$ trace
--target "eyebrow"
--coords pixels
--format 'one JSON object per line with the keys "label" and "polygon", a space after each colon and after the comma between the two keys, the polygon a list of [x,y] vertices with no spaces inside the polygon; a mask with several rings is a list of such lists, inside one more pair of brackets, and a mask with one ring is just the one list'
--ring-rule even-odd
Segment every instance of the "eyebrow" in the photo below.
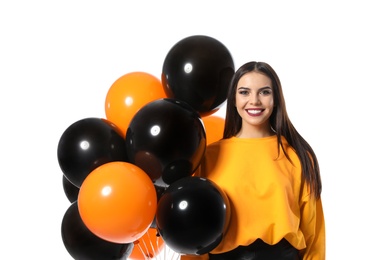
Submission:
{"label": "eyebrow", "polygon": [[[273,89],[269,86],[265,86],[265,87],[260,88],[257,90],[271,89]],[[247,87],[238,87],[237,90],[243,89],[247,90],[251,88]]]}

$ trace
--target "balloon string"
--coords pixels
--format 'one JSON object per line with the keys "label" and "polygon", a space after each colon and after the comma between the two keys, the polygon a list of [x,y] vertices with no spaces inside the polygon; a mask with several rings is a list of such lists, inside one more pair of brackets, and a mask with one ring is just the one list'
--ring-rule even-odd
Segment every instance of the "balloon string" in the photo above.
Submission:
{"label": "balloon string", "polygon": [[[150,259],[161,260],[170,260],[168,259],[175,260],[180,260],[181,254],[178,253],[171,249],[168,245],[164,244],[163,247],[163,249],[158,252],[156,252],[155,257]],[[159,240],[157,240],[157,245],[159,245]],[[160,246],[157,246],[157,248],[160,248]],[[157,236],[159,236],[158,233]],[[146,259],[148,259],[147,257]]]}
{"label": "balloon string", "polygon": [[[148,240],[151,246],[152,252],[145,252],[141,250],[145,259],[153,259],[155,255],[155,251],[150,237],[149,233],[145,234],[147,235],[147,239]],[[148,249],[145,239],[143,239],[142,242],[144,246],[144,248]]]}
{"label": "balloon string", "polygon": [[144,257],[146,259],[147,259],[146,256],[147,258],[146,254],[143,249],[141,245],[140,246],[140,242],[138,239],[135,244],[134,242],[135,246],[137,246]]}
{"label": "balloon string", "polygon": [[180,258],[181,254],[178,253],[173,250],[166,245],[165,244],[164,251],[164,259],[162,260],[168,260],[168,256],[170,256],[170,259],[173,260],[180,260]]}
{"label": "balloon string", "polygon": [[[152,252],[151,256],[149,251],[149,257],[150,259],[154,258],[157,254],[156,250],[153,245],[152,240],[150,236],[149,231],[147,234],[148,240],[150,244],[150,247]],[[143,243],[145,243],[145,247],[147,248],[146,246],[146,242]]]}

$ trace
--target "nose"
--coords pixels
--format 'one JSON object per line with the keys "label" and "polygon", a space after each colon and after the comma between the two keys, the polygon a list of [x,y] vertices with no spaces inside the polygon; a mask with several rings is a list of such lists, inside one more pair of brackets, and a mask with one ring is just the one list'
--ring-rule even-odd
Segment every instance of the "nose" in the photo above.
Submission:
{"label": "nose", "polygon": [[252,95],[250,99],[250,104],[254,105],[258,105],[262,103],[261,102],[259,95]]}

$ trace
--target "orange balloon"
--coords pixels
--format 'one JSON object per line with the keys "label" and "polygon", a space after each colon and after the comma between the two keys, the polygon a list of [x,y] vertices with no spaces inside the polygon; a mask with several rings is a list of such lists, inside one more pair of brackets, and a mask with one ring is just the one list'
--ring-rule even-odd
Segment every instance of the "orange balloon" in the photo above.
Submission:
{"label": "orange balloon", "polygon": [[207,145],[219,140],[223,137],[225,119],[221,117],[213,115],[208,116],[202,117],[202,120],[205,128],[206,136],[206,141]]}
{"label": "orange balloon", "polygon": [[139,240],[135,241],[134,242],[134,247],[132,252],[127,259],[136,260],[152,259],[155,258],[163,249],[165,244],[162,238],[158,233],[157,229],[155,228],[149,228],[149,229]]}
{"label": "orange balloon", "polygon": [[117,79],[108,90],[105,101],[105,110],[106,118],[117,126],[118,126],[123,137],[125,137],[129,124],[137,111],[149,102],[162,98],[166,98],[167,96],[163,87],[160,79],[146,72],[132,72],[124,75]]}
{"label": "orange balloon", "polygon": [[105,240],[116,243],[130,243],[137,240],[147,232],[153,221],[156,213],[157,205],[157,194],[153,183],[149,176],[140,168],[130,163],[117,161],[104,164],[93,170],[86,178],[80,187],[78,198],[78,204],[80,216],[87,228],[97,236]]}

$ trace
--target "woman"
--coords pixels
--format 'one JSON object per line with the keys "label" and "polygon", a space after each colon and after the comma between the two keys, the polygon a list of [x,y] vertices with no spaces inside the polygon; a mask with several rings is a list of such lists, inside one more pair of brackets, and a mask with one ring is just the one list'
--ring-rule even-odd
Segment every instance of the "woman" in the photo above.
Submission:
{"label": "woman", "polygon": [[181,259],[228,259],[232,260],[269,259],[291,260],[300,259],[321,260],[325,259],[325,228],[321,197],[321,182],[319,165],[313,149],[298,132],[289,119],[280,81],[276,73],[269,64],[262,62],[248,62],[239,68],[233,77],[228,94],[224,133],[222,139],[208,146],[203,161],[195,175],[213,180],[225,192],[229,199],[231,209],[230,224],[220,244],[208,254],[199,256],[182,255]]}

